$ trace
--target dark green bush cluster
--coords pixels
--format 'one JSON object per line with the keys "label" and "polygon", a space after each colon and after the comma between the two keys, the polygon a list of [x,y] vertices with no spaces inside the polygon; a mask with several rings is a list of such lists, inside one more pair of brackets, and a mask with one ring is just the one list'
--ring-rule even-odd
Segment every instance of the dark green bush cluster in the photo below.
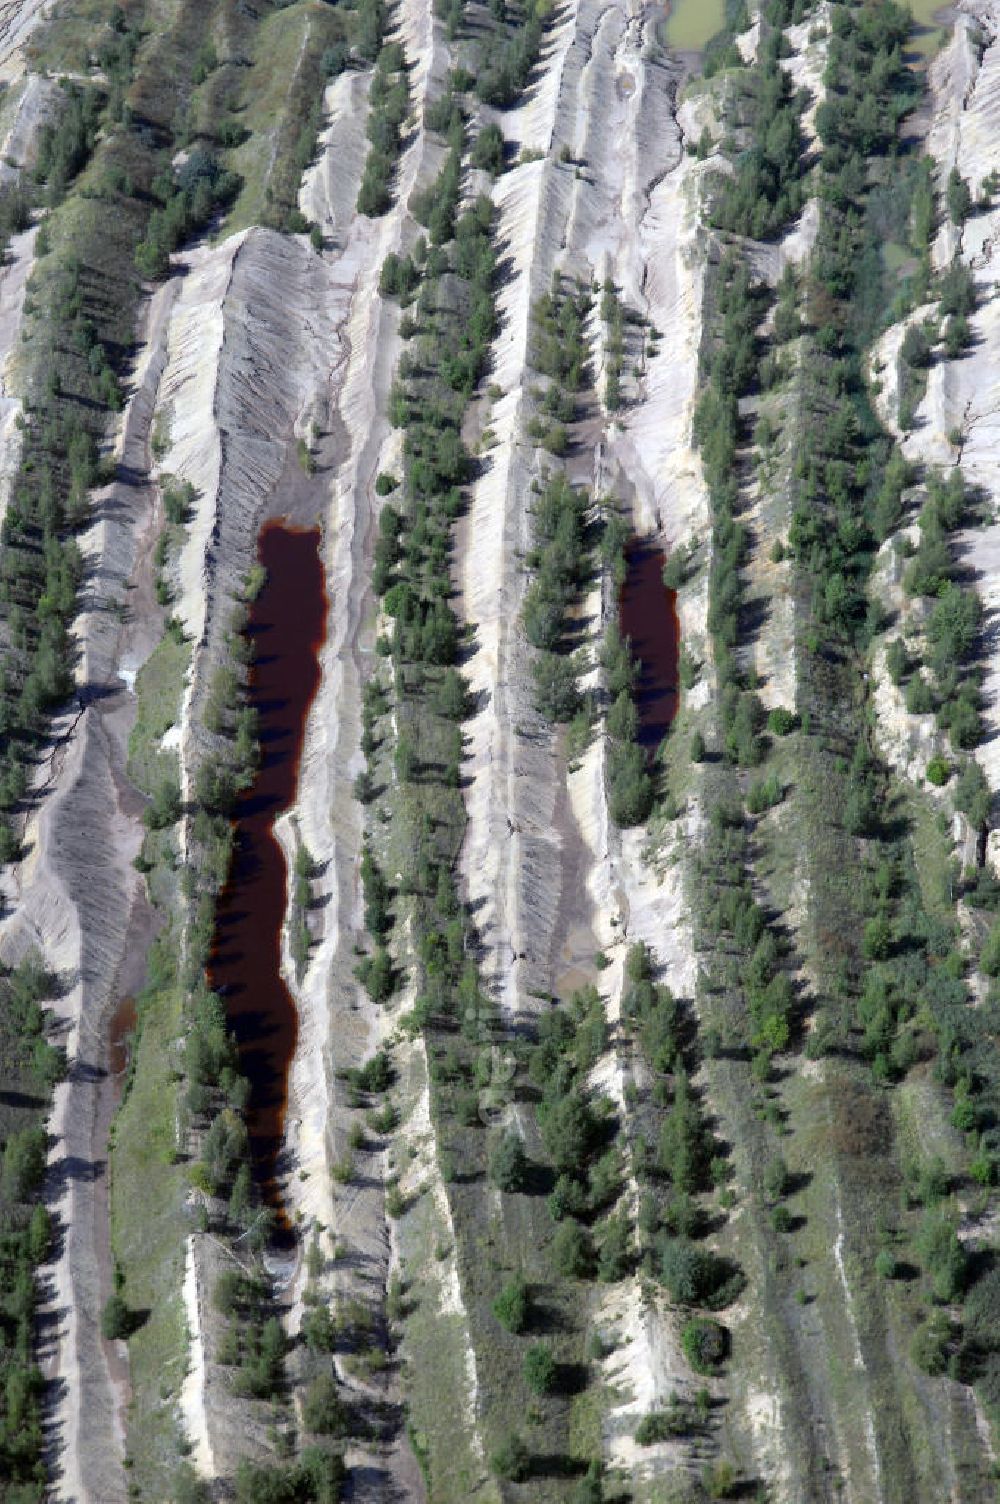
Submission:
{"label": "dark green bush cluster", "polygon": [[416,220],[427,228],[431,245],[441,246],[453,239],[461,191],[464,138],[464,126],[461,112],[454,115],[449,131],[450,151],[436,179],[425,190],[414,193],[409,203]]}
{"label": "dark green bush cluster", "polygon": [[[690,1304],[726,1304],[741,1281],[737,1269],[721,1263],[697,1245],[706,1225],[696,1198],[711,1185],[722,1162],[715,1153],[715,1141],[692,1088],[684,1060],[690,1049],[691,1025],[667,987],[656,982],[652,955],[644,944],[631,946],[626,963],[622,1010],[623,1026],[641,1055],[653,1088],[635,1120],[641,1131],[635,1141],[635,1170],[646,1187],[639,1224],[647,1270],[667,1286],[673,1299]],[[680,1271],[689,1266],[699,1273],[690,1288]]]}
{"label": "dark green bush cluster", "polygon": [[957,254],[951,265],[941,278],[938,313],[944,323],[944,352],[949,359],[954,359],[967,347],[971,339],[971,329],[968,321],[976,306],[976,293],[973,272]]}
{"label": "dark green bush cluster", "polygon": [[88,161],[95,145],[105,100],[102,92],[94,86],[84,86],[62,80],[63,96],[58,107],[56,120],[43,126],[39,138],[35,175],[38,181],[46,185],[48,203],[53,206],[62,200],[69,185]]}
{"label": "dark green bush cluster", "polygon": [[588,351],[585,326],[591,309],[592,297],[589,287],[579,283],[571,284],[555,273],[550,291],[538,299],[533,310],[533,332],[532,363],[552,384],[543,397],[542,408],[545,415],[564,423],[572,421],[576,413],[575,395],[588,383]]}
{"label": "dark green bush cluster", "polygon": [[337,1504],[342,1495],[346,1472],[342,1454],[324,1447],[314,1445],[303,1448],[298,1458],[291,1464],[265,1464],[242,1461],[237,1469],[236,1484],[236,1504]]}
{"label": "dark green bush cluster", "polygon": [[816,126],[824,148],[823,172],[839,175],[846,166],[858,160],[897,152],[899,126],[914,104],[919,85],[903,59],[912,23],[908,10],[891,2],[874,7],[858,7],[840,3],[832,8],[830,41],[825,79],[827,92],[817,111]]}
{"label": "dark green bush cluster", "polygon": [[[961,1037],[969,1033],[964,1020],[967,994],[963,964],[955,948],[955,926],[932,918],[924,911],[912,855],[906,847],[901,851],[881,836],[870,850],[863,874],[863,954],[865,962],[855,1021],[861,1032],[860,1048],[879,1081],[893,1081],[933,1049],[933,1039],[922,1031],[929,1022],[950,1063],[939,1062],[941,1076],[952,1085],[968,1078],[959,1063],[961,1055],[955,1025],[962,1019]],[[870,763],[871,796],[877,809],[886,796],[881,774]],[[923,1018],[918,1013],[918,999],[923,1003]]]}
{"label": "dark green bush cluster", "polygon": [[607,629],[601,655],[610,703],[607,718],[608,747],[606,769],[609,810],[615,823],[624,828],[643,823],[649,817],[654,797],[654,781],[648,768],[644,750],[639,742],[639,715],[633,698],[636,673],[628,641],[623,641],[616,625],[612,622]]}
{"label": "dark green bush cluster", "polygon": [[[72,531],[86,515],[88,491],[98,478],[97,453],[92,415],[63,390],[59,364],[54,355],[45,390],[39,393],[25,432],[24,458],[3,523],[0,557],[0,607],[5,625],[5,649],[0,674],[0,809],[12,811],[25,793],[28,763],[51,712],[72,691],[74,658],[68,630],[74,615],[83,562]],[[74,262],[56,277],[52,295],[54,322],[62,341],[95,339],[84,308],[80,262]],[[10,861],[18,846],[11,825],[0,825],[0,861]],[[93,396],[100,402],[102,388],[95,380]],[[102,371],[105,363],[104,352],[95,344]],[[91,397],[90,380],[83,396]]]}
{"label": "dark green bush cluster", "polygon": [[635,1040],[654,1078],[662,1078],[670,1074],[680,1065],[683,1040],[683,1020],[680,1007],[669,988],[655,981],[653,958],[647,946],[640,943],[631,947],[627,957],[622,1008],[623,1027]]}
{"label": "dark green bush cluster", "polygon": [[607,280],[604,285],[601,302],[601,316],[606,328],[606,363],[605,404],[609,412],[617,412],[622,404],[621,380],[624,363],[624,310],[613,281]]}
{"label": "dark green bush cluster", "polygon": [[729,980],[736,983],[735,996],[743,1005],[747,1041],[764,1061],[789,1047],[794,1018],[794,995],[784,962],[781,942],[767,925],[765,914],[756,900],[750,878],[746,835],[742,806],[722,800],[711,809],[705,849],[698,862],[706,882],[706,897],[699,914],[707,944],[718,944],[719,937],[725,936],[736,953],[737,967],[728,969]]}
{"label": "dark green bush cluster", "polygon": [[[584,581],[589,561],[586,525],[589,496],[571,484],[563,472],[555,471],[545,477],[533,514],[533,549],[526,562],[535,575],[526,593],[522,617],[527,636],[540,655],[532,664],[537,709],[551,721],[570,721],[580,708],[576,663],[570,654],[569,613]],[[588,379],[584,325],[590,306],[590,289],[570,286],[556,275],[550,292],[539,299],[533,310],[533,362],[549,383],[539,395],[540,411],[529,426],[529,435],[551,454],[562,456],[569,444],[568,427],[576,418],[577,394]]]}
{"label": "dark green bush cluster", "polygon": [[823,210],[814,255],[813,314],[819,358],[810,362],[807,429],[796,470],[799,493],[790,534],[791,546],[813,583],[811,611],[820,631],[837,639],[863,639],[871,630],[863,588],[872,559],[872,518],[881,537],[891,530],[905,478],[905,467],[897,460],[892,467],[892,445],[878,424],[856,376],[859,353],[886,315],[880,274],[872,278],[870,267],[880,259],[876,223],[857,209],[871,207],[874,168],[869,160],[897,150],[897,125],[914,103],[915,82],[901,55],[910,24],[908,12],[890,3],[873,8],[834,6],[827,78],[830,88],[816,116],[824,149],[819,169]]}
{"label": "dark green bush cluster", "polygon": [[354,52],[359,61],[366,63],[374,63],[379,56],[388,26],[388,10],[383,0],[359,0],[356,12],[356,25],[354,37]]}
{"label": "dark green bush cluster", "polygon": [[136,248],[136,266],[143,277],[154,281],[168,274],[170,254],[196,231],[204,227],[216,211],[232,201],[242,184],[239,176],[225,168],[213,152],[204,147],[196,147],[178,169],[167,168],[154,180],[153,191],[160,204],[151,214],[146,235]]}
{"label": "dark green bush cluster", "polygon": [[541,0],[526,0],[519,25],[515,20],[505,32],[491,31],[481,48],[475,83],[476,94],[482,102],[500,108],[507,108],[514,104],[525,87],[537,62],[544,30],[543,22],[544,10]]}
{"label": "dark green bush cluster", "polygon": [[568,1278],[596,1278],[609,1282],[624,1278],[633,1265],[634,1253],[631,1221],[626,1210],[617,1207],[622,1185],[622,1157],[609,1101],[592,1092],[585,1078],[608,1045],[603,999],[592,985],[574,993],[568,1005],[554,1006],[539,1017],[536,1040],[528,1059],[528,1077],[540,1093],[536,1114],[545,1155],[557,1178],[547,1201],[550,1214],[559,1226],[552,1246],[557,1271]]}
{"label": "dark green bush cluster", "polygon": [[361,873],[364,897],[365,927],[377,944],[374,955],[365,959],[357,969],[357,973],[374,1001],[385,1002],[395,988],[395,972],[386,944],[392,925],[391,903],[392,892],[367,842],[362,852]]}
{"label": "dark green bush cluster", "polygon": [[385,214],[391,205],[392,185],[402,147],[402,127],[409,110],[409,93],[406,75],[406,62],[401,43],[388,42],[381,45],[369,93],[369,112],[367,131],[370,147],[357,199],[358,212],[371,218]]}
{"label": "dark green bush cluster", "polygon": [[686,1323],[681,1334],[682,1345],[688,1361],[696,1373],[711,1374],[717,1371],[728,1354],[728,1334],[722,1326],[711,1318],[695,1317]]}
{"label": "dark green bush cluster", "polygon": [[545,652],[557,652],[564,646],[568,625],[568,611],[582,583],[586,560],[584,537],[588,499],[585,492],[573,486],[562,471],[554,471],[545,478],[533,508],[533,550],[526,561],[534,576],[525,594],[522,618],[527,637],[534,647]]}
{"label": "dark green bush cluster", "polygon": [[758,63],[749,75],[745,96],[749,111],[750,144],[736,159],[734,174],[720,177],[710,217],[717,227],[760,240],[773,237],[800,212],[805,199],[803,149],[800,121],[804,100],[794,92],[787,72],[781,65],[784,39],[781,30],[793,8],[786,0],[773,0],[764,7],[764,24]]}
{"label": "dark green bush cluster", "polygon": [[[405,430],[402,484],[381,510],[373,582],[393,623],[393,635],[382,644],[392,663],[401,712],[393,759],[397,780],[407,789],[403,818],[414,823],[399,896],[416,904],[415,944],[420,974],[417,1002],[408,1021],[410,1028],[456,1030],[473,1041],[490,1028],[491,1011],[466,948],[466,925],[454,892],[447,822],[419,814],[421,803],[443,787],[456,804],[461,740],[458,724],[468,711],[465,686],[453,665],[458,649],[458,626],[450,604],[449,552],[451,528],[460,510],[469,461],[459,433],[465,401],[482,373],[494,327],[493,292],[492,205],[483,197],[456,215],[461,155],[456,141],[434,194],[452,206],[441,223],[442,242],[429,248],[421,241],[411,256],[384,269],[383,277],[410,294],[420,289],[408,338],[419,346],[419,360],[402,364],[392,400],[393,420]],[[362,964],[365,984],[377,996],[394,984],[386,946],[391,923],[390,896],[373,849],[363,860],[367,929],[376,941],[376,953]],[[382,745],[379,730],[391,701],[375,680],[365,690],[362,747],[370,763],[360,792],[370,798],[375,790],[374,761]],[[431,1070],[440,1098],[460,1101],[473,1085],[463,1062],[453,1054],[445,1065],[432,1055]],[[429,735],[450,748],[444,765],[422,751],[423,739]]]}
{"label": "dark green bush cluster", "polygon": [[927,497],[919,515],[920,541],[904,577],[906,592],[935,599],[927,621],[928,664],[934,677],[933,691],[914,662],[899,663],[899,681],[907,681],[907,707],[914,713],[936,710],[938,725],[949,730],[953,747],[964,750],[977,744],[981,734],[979,708],[979,671],[969,662],[978,639],[981,623],[981,608],[975,588],[958,585],[951,536],[963,523],[969,506],[961,469],[954,468],[945,479],[932,472],[927,479]]}
{"label": "dark green bush cluster", "polygon": [[713,533],[709,587],[709,621],[721,699],[723,732],[735,760],[745,766],[760,761],[763,749],[754,701],[746,701],[736,658],[741,598],[740,568],[745,546],[744,530],[737,520],[739,501],[737,450],[740,439],[738,401],[755,379],[758,360],[754,330],[760,316],[760,295],[743,266],[730,254],[719,266],[717,286],[717,315],[719,334],[706,358],[707,379],[695,413],[694,432],[701,454],[711,504]]}
{"label": "dark green bush cluster", "polygon": [[502,172],[504,164],[505,140],[501,129],[496,123],[484,125],[474,140],[471,156],[471,163],[473,167],[490,172],[495,178]]}
{"label": "dark green bush cluster", "polygon": [[64,1069],[63,1056],[47,1040],[48,1012],[44,1005],[55,985],[35,956],[29,956],[14,970],[0,972],[0,1062],[5,1090],[0,1108],[0,1414],[0,1474],[14,1496],[38,1504],[46,1494],[46,1474],[41,1461],[43,1380],[34,1360],[33,1325],[37,1297],[36,1270],[50,1256],[52,1237],[50,1218],[41,1198],[48,1144],[43,1122],[51,1088]]}

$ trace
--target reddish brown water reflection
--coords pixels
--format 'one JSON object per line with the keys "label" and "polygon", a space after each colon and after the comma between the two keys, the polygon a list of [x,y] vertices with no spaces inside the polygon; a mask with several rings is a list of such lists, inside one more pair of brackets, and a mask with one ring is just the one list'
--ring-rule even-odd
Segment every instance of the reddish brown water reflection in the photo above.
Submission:
{"label": "reddish brown water reflection", "polygon": [[622,635],[630,639],[633,656],[642,662],[636,697],[640,723],[639,741],[650,753],[654,752],[668,731],[678,707],[678,662],[680,635],[675,592],[666,588],[662,578],[665,556],[661,550],[643,540],[634,540],[626,549],[626,575],[619,599],[620,626]]}
{"label": "reddish brown water reflection", "polygon": [[115,1084],[114,1093],[116,1105],[120,1102],[125,1074],[129,1063],[137,1021],[136,1003],[133,997],[127,996],[120,1001],[111,1018],[109,1026],[108,1061],[109,1072]]}
{"label": "reddish brown water reflection", "polygon": [[276,818],[294,802],[306,719],[320,680],[318,653],[324,639],[327,604],[317,530],[301,531],[271,522],[261,532],[257,554],[267,573],[266,583],[250,610],[247,630],[256,650],[249,680],[249,697],[259,716],[261,764],[255,781],[235,810],[235,845],[231,871],[217,908],[215,937],[209,967],[209,984],[224,997],[228,1020],[239,1042],[241,1069],[251,1084],[247,1120],[256,1178],[269,1202],[280,1212],[275,1177],[282,1140],[289,1068],[296,1045],[298,1023],[294,1002],[280,974],[280,940],[286,905],[286,861],[273,829]]}

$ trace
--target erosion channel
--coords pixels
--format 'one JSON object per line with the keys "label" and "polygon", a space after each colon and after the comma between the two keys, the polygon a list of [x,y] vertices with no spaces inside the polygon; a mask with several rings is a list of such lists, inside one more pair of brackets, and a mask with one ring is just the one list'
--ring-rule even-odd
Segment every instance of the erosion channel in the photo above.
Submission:
{"label": "erosion channel", "polygon": [[320,680],[318,653],[324,637],[327,606],[317,531],[294,530],[280,523],[269,523],[261,533],[257,553],[267,577],[250,610],[247,631],[254,653],[249,682],[249,700],[258,717],[260,764],[252,786],[240,797],[234,814],[235,842],[229,877],[218,906],[215,937],[209,967],[209,984],[223,997],[230,1026],[238,1041],[242,1071],[251,1085],[247,1117],[255,1176],[267,1201],[280,1213],[277,1183],[289,1068],[295,1049],[298,1027],[295,1004],[281,973],[281,935],[286,907],[287,863],[274,829],[276,818],[294,802],[306,718]]}

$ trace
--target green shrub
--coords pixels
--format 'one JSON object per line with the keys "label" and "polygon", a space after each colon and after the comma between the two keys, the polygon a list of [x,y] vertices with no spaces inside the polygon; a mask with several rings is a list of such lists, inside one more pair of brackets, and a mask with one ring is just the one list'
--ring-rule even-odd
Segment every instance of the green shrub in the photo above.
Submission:
{"label": "green shrub", "polygon": [[118,1292],[114,1292],[107,1300],[102,1311],[101,1322],[102,1336],[107,1340],[126,1340],[131,1334],[133,1326],[132,1315],[125,1301]]}
{"label": "green shrub", "polygon": [[509,1128],[502,1133],[494,1145],[489,1159],[489,1173],[491,1181],[502,1191],[511,1193],[523,1190],[527,1181],[528,1162],[520,1136],[515,1129]]}
{"label": "green shrub", "polygon": [[697,1317],[686,1322],[681,1333],[682,1346],[689,1363],[698,1374],[709,1374],[715,1372],[724,1360],[728,1351],[728,1332],[719,1323],[707,1318]]}
{"label": "green shrub", "polygon": [[931,1314],[915,1333],[911,1343],[910,1354],[913,1361],[920,1370],[934,1378],[947,1372],[951,1332],[950,1322],[943,1311]]}
{"label": "green shrub", "polygon": [[557,1389],[558,1369],[550,1348],[546,1343],[538,1342],[529,1347],[524,1357],[523,1370],[526,1384],[534,1393],[543,1396],[551,1395]]}
{"label": "green shrub", "polygon": [[781,802],[783,795],[781,782],[776,772],[772,772],[766,778],[754,780],[748,788],[746,802],[748,812],[755,815],[760,814],[774,807]]}
{"label": "green shrub", "polygon": [[882,1278],[891,1280],[896,1277],[898,1270],[897,1260],[890,1250],[882,1248],[876,1256],[875,1261],[875,1271]]}
{"label": "green shrub", "polygon": [[581,1279],[587,1278],[592,1269],[593,1255],[589,1234],[581,1223],[572,1218],[565,1218],[558,1227],[552,1245],[553,1261],[558,1272],[564,1277]]}
{"label": "green shrub", "polygon": [[762,1182],[765,1193],[769,1200],[776,1201],[782,1198],[788,1191],[791,1177],[787,1165],[781,1156],[775,1156],[768,1163],[763,1173]]}
{"label": "green shrub", "polygon": [[916,1242],[916,1252],[930,1278],[934,1297],[941,1302],[952,1302],[961,1294],[967,1278],[968,1256],[958,1236],[955,1218],[939,1206],[926,1210]]}
{"label": "green shrub", "polygon": [[944,785],[948,780],[951,774],[950,765],[944,757],[936,756],[929,761],[927,769],[927,778],[933,784],[939,787]]}
{"label": "green shrub", "polygon": [[530,1474],[530,1455],[522,1438],[516,1432],[511,1434],[491,1453],[490,1466],[495,1475],[505,1481],[524,1482]]}
{"label": "green shrub", "polygon": [[492,1307],[493,1314],[503,1327],[511,1333],[519,1334],[526,1330],[530,1319],[530,1297],[529,1288],[522,1276],[516,1275],[504,1288],[494,1301]]}
{"label": "green shrub", "polygon": [[505,142],[502,131],[497,124],[491,123],[484,126],[477,135],[472,148],[471,159],[473,167],[490,172],[495,177],[503,171]]}
{"label": "green shrub", "polygon": [[677,1417],[667,1411],[651,1411],[640,1419],[635,1432],[635,1442],[640,1446],[650,1446],[666,1441],[679,1434]]}
{"label": "green shrub", "polygon": [[1000,976],[1000,921],[991,928],[983,945],[980,957],[980,969],[987,975],[991,977]]}
{"label": "green shrub", "polygon": [[905,644],[901,638],[897,637],[889,643],[886,652],[886,666],[892,683],[897,686],[901,684],[908,674],[910,667],[909,657]]}
{"label": "green shrub", "polygon": [[991,793],[984,773],[980,764],[972,759],[966,759],[961,765],[953,792],[953,800],[956,809],[966,814],[971,824],[980,829],[988,821],[991,802]]}
{"label": "green shrub", "polygon": [[348,1419],[333,1376],[329,1373],[320,1373],[309,1385],[303,1398],[303,1424],[308,1432],[331,1437],[345,1437],[348,1433]]}
{"label": "green shrub", "polygon": [[782,706],[771,708],[767,718],[767,730],[777,736],[784,736],[795,730],[798,725],[798,716],[793,712]]}
{"label": "green shrub", "polygon": [[379,946],[373,955],[364,958],[355,968],[355,974],[373,1001],[379,1003],[387,1001],[395,990],[397,978],[390,954],[383,946]]}

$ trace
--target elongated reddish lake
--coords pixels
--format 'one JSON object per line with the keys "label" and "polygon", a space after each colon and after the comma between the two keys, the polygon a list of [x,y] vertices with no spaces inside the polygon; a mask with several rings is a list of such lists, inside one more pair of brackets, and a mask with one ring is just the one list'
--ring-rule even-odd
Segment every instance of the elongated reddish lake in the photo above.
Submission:
{"label": "elongated reddish lake", "polygon": [[626,574],[619,598],[620,628],[623,636],[630,639],[633,657],[641,661],[636,697],[640,725],[639,739],[650,755],[655,752],[669,729],[678,707],[678,663],[680,636],[675,593],[663,584],[664,553],[653,544],[637,539],[628,545],[626,552]]}
{"label": "elongated reddish lake", "polygon": [[242,1071],[251,1083],[247,1117],[255,1176],[268,1202],[280,1211],[276,1182],[286,1106],[288,1074],[296,1043],[298,1025],[295,1004],[280,972],[281,933],[286,911],[287,875],[285,856],[274,834],[275,819],[294,802],[306,719],[320,680],[318,656],[325,634],[327,603],[317,530],[301,531],[270,522],[259,535],[258,556],[267,573],[265,583],[250,610],[247,629],[255,654],[249,678],[249,698],[259,717],[261,762],[254,784],[239,800],[234,814],[235,842],[231,871],[217,907],[216,929],[209,967],[209,984],[223,996],[230,1025],[238,1039]]}

